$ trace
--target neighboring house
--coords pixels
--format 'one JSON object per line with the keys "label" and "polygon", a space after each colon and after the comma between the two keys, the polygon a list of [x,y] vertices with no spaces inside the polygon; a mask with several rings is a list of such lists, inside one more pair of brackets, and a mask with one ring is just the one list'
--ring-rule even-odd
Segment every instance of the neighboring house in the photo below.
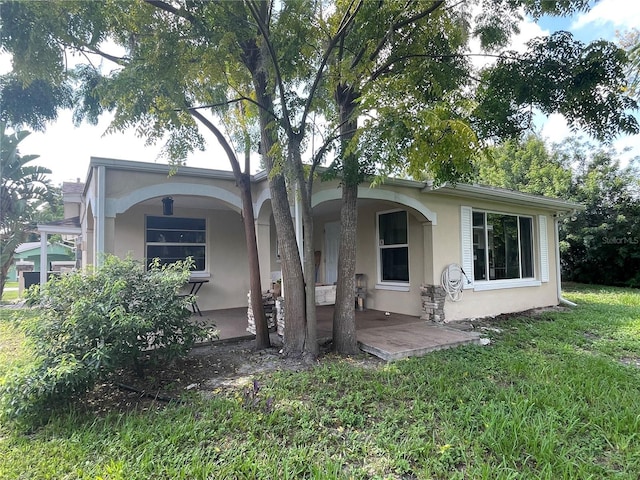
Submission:
{"label": "neighboring house", "polygon": [[[424,182],[389,179],[376,188],[363,184],[359,189],[357,259],[356,271],[366,278],[366,308],[412,315],[441,321],[493,315],[559,304],[559,284],[557,219],[581,207],[561,200],[475,185],[444,186],[436,189]],[[157,257],[167,261],[193,256],[196,264],[193,276],[209,280],[200,291],[199,304],[202,309],[220,309],[246,306],[249,283],[248,266],[241,211],[241,200],[232,172],[182,167],[172,176],[167,165],[98,158],[92,158],[86,183],[69,207],[81,232],[82,265],[99,264],[103,252],[145,260]],[[318,283],[331,285],[336,281],[341,192],[336,182],[316,182],[312,199]],[[263,289],[268,289],[280,270],[277,241],[266,174],[260,173],[252,177],[254,208]],[[463,298],[456,302],[445,299],[440,285],[442,272],[451,264],[460,264],[467,275]],[[292,204],[292,214],[300,234],[301,223]],[[162,214],[171,201],[172,215]]]}
{"label": "neighboring house", "polygon": [[[17,281],[17,275],[15,265],[16,263],[25,264],[33,264],[33,271],[40,271],[41,259],[41,242],[27,242],[17,246],[14,256],[14,261],[8,272],[8,277],[9,281]],[[47,264],[46,269],[51,270],[50,262],[67,261],[73,261],[76,259],[74,250],[71,246],[61,243],[47,243]]]}

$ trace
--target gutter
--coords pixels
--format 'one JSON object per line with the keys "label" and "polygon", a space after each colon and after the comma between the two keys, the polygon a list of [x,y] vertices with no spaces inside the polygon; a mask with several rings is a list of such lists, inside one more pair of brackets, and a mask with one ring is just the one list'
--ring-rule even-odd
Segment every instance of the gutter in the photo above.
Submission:
{"label": "gutter", "polygon": [[557,297],[559,304],[571,307],[575,307],[578,305],[573,302],[562,297],[561,284],[561,272],[560,259],[559,236],[559,224],[560,214],[555,214],[554,217],[555,246],[556,246],[556,269]]}

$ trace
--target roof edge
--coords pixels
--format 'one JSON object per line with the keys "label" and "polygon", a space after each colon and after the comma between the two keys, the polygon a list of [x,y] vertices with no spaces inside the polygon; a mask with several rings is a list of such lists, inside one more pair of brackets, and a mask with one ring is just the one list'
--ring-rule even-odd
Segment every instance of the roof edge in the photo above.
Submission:
{"label": "roof edge", "polygon": [[438,194],[443,194],[462,197],[476,198],[504,202],[521,205],[534,206],[543,208],[554,211],[565,212],[585,209],[584,205],[560,199],[526,193],[500,188],[475,184],[461,184],[451,185],[447,184],[437,187],[428,184],[421,190],[425,193]]}

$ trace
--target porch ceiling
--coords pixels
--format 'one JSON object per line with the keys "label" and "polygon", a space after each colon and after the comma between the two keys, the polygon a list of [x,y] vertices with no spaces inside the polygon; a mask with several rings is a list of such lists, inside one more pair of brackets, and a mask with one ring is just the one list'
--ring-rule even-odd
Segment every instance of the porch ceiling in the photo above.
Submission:
{"label": "porch ceiling", "polygon": [[[321,203],[313,207],[313,214],[320,216],[334,216],[339,217],[342,202],[339,198],[338,200],[332,200]],[[398,204],[388,201],[373,199],[368,199],[358,198],[358,206],[362,208],[366,208],[373,205],[380,209],[391,209],[398,208]]]}

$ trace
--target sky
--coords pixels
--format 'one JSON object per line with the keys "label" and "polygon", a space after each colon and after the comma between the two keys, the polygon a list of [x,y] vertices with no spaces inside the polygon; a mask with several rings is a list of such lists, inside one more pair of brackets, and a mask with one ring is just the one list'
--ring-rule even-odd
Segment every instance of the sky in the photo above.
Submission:
{"label": "sky", "polygon": [[[56,122],[48,126],[44,132],[34,132],[20,143],[21,154],[37,154],[41,156],[33,163],[52,170],[51,180],[57,185],[65,181],[85,181],[91,156],[150,162],[166,163],[166,159],[160,157],[162,145],[147,146],[144,139],[136,137],[133,132],[104,135],[111,118],[105,117],[95,126],[84,124],[77,128],[73,126],[70,111],[63,111]],[[623,32],[640,26],[640,0],[601,0],[589,12],[576,15],[571,18],[543,18],[535,24],[530,18],[522,22],[520,35],[514,41],[514,48],[519,49],[531,38],[548,34],[557,30],[570,30],[577,39],[586,42],[601,39],[616,41],[616,31]],[[224,153],[211,134],[203,130],[202,133],[207,142],[206,152],[194,152],[187,159],[188,166],[229,170],[229,163]],[[545,119],[541,118],[539,128],[541,134],[549,143],[559,143],[573,134],[561,115],[552,115]],[[625,149],[630,149],[620,154],[624,165],[631,157],[640,156],[640,135],[620,137],[612,144],[621,152]],[[9,59],[5,56],[0,61],[0,72],[4,73],[10,69]]]}

